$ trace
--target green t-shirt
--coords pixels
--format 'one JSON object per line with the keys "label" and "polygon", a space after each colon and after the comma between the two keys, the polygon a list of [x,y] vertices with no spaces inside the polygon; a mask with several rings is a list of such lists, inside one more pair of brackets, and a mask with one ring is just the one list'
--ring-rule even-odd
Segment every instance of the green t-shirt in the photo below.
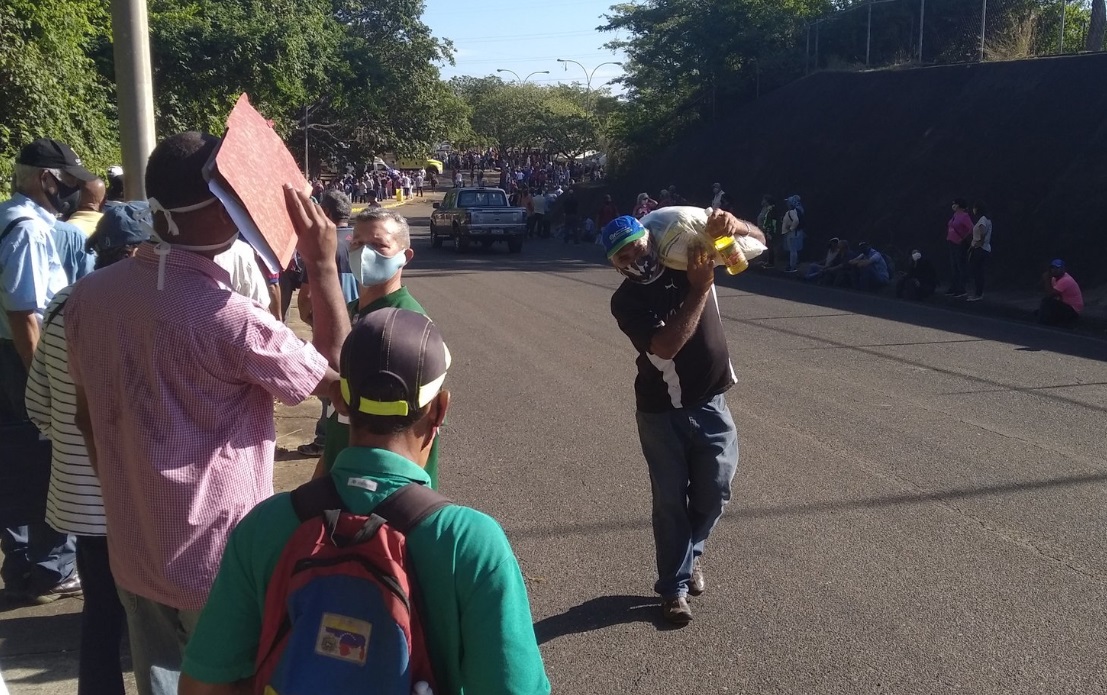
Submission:
{"label": "green t-shirt", "polygon": [[[374,311],[385,308],[400,308],[426,315],[426,311],[411,295],[405,286],[400,289],[376,300],[362,309],[358,309],[358,301],[350,302],[347,306],[352,322]],[[330,470],[333,466],[337,455],[349,445],[349,429],[343,417],[341,421],[337,413],[331,413],[325,424],[325,444],[323,457],[326,470]],[[438,490],[438,465],[439,455],[438,448],[439,438],[435,437],[425,471],[430,478],[430,488]]]}
{"label": "green t-shirt", "polygon": [[[436,695],[545,695],[551,691],[536,640],[524,580],[505,533],[494,519],[474,509],[452,505],[435,512],[408,534],[407,540],[429,652],[437,680]],[[287,493],[273,496],[256,507],[236,526],[228,541],[217,578],[185,654],[183,672],[200,681],[215,684],[233,683],[253,676],[268,583],[286,543],[299,524]],[[365,516],[391,493],[410,482],[428,483],[426,473],[414,463],[390,451],[353,446],[340,453],[331,474],[348,509]],[[376,490],[365,490],[365,478],[376,482]]]}

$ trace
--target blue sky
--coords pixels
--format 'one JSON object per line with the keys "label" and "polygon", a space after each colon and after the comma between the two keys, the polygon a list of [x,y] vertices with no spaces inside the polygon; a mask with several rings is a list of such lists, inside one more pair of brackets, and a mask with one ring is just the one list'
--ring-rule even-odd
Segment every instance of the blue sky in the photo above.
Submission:
{"label": "blue sky", "polygon": [[[441,72],[444,80],[456,75],[483,76],[496,74],[497,69],[514,70],[522,78],[535,71],[549,70],[550,74],[536,74],[528,81],[539,84],[585,82],[585,72],[580,66],[555,62],[557,58],[576,60],[595,72],[591,87],[597,88],[623,73],[618,65],[597,66],[608,61],[621,61],[623,56],[601,48],[616,35],[594,29],[604,23],[601,18],[617,0],[433,0],[427,0],[423,20],[438,37],[454,41],[456,65],[442,65]],[[499,73],[499,77],[511,82],[516,78],[509,73]],[[614,93],[622,93],[617,85],[612,85]]]}

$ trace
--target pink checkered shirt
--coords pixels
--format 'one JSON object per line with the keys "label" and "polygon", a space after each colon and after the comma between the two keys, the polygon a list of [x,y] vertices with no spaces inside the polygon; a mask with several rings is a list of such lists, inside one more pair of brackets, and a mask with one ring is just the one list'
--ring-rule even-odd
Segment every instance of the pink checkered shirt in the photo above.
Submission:
{"label": "pink checkered shirt", "polygon": [[231,291],[228,273],[207,258],[180,250],[167,254],[164,291],[157,290],[158,258],[152,245],[145,244],[135,257],[91,274],[75,286],[65,309],[70,372],[74,382],[84,388],[91,415],[106,513],[111,566],[119,587],[180,610],[201,609],[216,575],[227,538],[237,523],[258,503],[271,495],[275,441],[273,397],[294,405],[310,395],[325,374],[327,360],[256,303]]}

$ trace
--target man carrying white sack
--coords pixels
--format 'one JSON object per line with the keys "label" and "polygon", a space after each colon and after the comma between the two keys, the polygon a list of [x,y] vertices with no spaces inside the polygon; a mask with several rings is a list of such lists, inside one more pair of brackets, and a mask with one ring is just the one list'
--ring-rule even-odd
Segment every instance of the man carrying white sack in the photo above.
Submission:
{"label": "man carrying white sack", "polygon": [[[687,270],[678,270],[664,265],[657,238],[633,217],[623,216],[607,224],[601,234],[608,259],[626,279],[611,298],[611,312],[638,352],[638,374],[635,384],[639,437],[650,475],[652,492],[652,518],[658,575],[655,590],[662,598],[662,616],[670,623],[682,625],[693,620],[687,597],[702,594],[707,586],[700,561],[708,537],[728,502],[739,455],[738,435],[724,395],[737,381],[731,364],[714,287],[715,253],[706,243],[687,243]],[[707,236],[749,237],[763,243],[764,237],[759,228],[719,210],[707,219]]]}

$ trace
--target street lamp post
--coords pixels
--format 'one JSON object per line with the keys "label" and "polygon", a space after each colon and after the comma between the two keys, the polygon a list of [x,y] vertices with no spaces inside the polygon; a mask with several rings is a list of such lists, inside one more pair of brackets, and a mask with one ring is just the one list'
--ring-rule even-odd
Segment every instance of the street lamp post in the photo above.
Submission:
{"label": "street lamp post", "polygon": [[1062,0],[1061,5],[1060,31],[1059,42],[1059,54],[1064,54],[1064,38],[1065,24],[1067,9],[1067,0]]}
{"label": "street lamp post", "polygon": [[145,199],[144,176],[148,157],[155,145],[155,125],[147,9],[145,0],[111,0],[113,39],[122,151],[125,176],[125,194],[128,200]]}
{"label": "street lamp post", "polygon": [[987,0],[983,0],[982,7],[982,19],[980,43],[980,62],[984,62],[985,58],[986,32],[987,10]]}
{"label": "street lamp post", "polygon": [[513,74],[518,82],[524,86],[532,76],[539,74],[550,74],[549,70],[537,71],[533,72],[527,75],[526,78],[521,78],[515,71],[507,69],[497,69],[497,73],[507,72]]}
{"label": "street lamp post", "polygon": [[557,62],[565,64],[565,69],[568,69],[567,64],[572,63],[578,65],[585,73],[587,81],[586,85],[589,92],[591,91],[591,83],[592,79],[599,68],[608,65],[617,65],[622,66],[622,63],[617,61],[610,61],[599,64],[590,72],[588,70],[583,64],[578,61],[558,58]]}
{"label": "street lamp post", "polygon": [[925,14],[925,0],[920,0],[919,31],[918,60],[921,63],[923,59],[923,46],[924,36]]}

